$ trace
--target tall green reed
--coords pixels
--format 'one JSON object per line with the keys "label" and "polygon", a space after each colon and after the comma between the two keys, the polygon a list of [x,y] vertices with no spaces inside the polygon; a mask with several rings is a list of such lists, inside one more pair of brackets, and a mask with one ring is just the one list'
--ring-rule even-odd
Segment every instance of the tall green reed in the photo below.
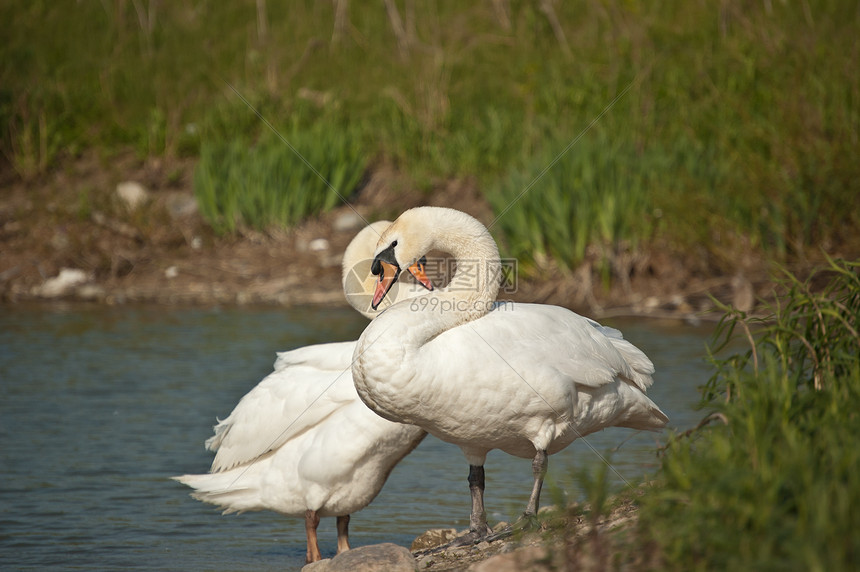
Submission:
{"label": "tall green reed", "polygon": [[201,212],[217,232],[228,233],[247,228],[262,229],[293,226],[305,218],[333,208],[353,194],[365,173],[368,164],[362,145],[348,130],[334,131],[317,130],[288,132],[283,139],[272,135],[251,146],[239,141],[224,143],[205,143],[201,150],[201,159],[195,171],[194,188]]}
{"label": "tall green reed", "polygon": [[[665,197],[688,191],[686,179],[694,176],[707,177],[710,184],[717,184],[722,176],[719,165],[702,163],[703,155],[700,150],[680,142],[668,149],[656,144],[640,149],[622,134],[614,138],[601,131],[578,140],[566,153],[540,155],[522,167],[515,169],[487,195],[500,218],[498,223],[506,239],[504,246],[507,254],[520,258],[521,262],[535,264],[547,256],[563,267],[575,267],[588,259],[607,272],[619,254],[648,244],[659,230],[665,229],[664,218],[674,212],[666,208]],[[668,181],[664,175],[670,171],[677,176]]]}
{"label": "tall green reed", "polygon": [[[131,147],[142,156],[200,156],[202,143],[230,139],[257,140],[267,130],[258,117],[234,96],[233,85],[269,122],[335,130],[346,123],[356,130],[371,156],[391,162],[414,184],[427,190],[449,177],[474,177],[500,215],[512,196],[508,186],[520,189],[584,129],[592,140],[579,142],[570,151],[591,158],[593,168],[574,158],[573,171],[612,191],[573,202],[588,218],[571,233],[553,227],[570,224],[569,205],[563,203],[558,221],[531,204],[522,214],[512,210],[501,219],[511,250],[529,259],[531,245],[566,269],[581,260],[590,246],[599,257],[610,257],[612,250],[656,238],[683,253],[703,251],[720,270],[729,271],[744,247],[778,260],[800,259],[845,244],[853,253],[859,246],[860,211],[855,208],[860,162],[853,160],[860,130],[860,74],[856,74],[856,2],[827,0],[820,4],[728,1],[715,5],[677,0],[654,3],[580,1],[554,4],[554,22],[536,2],[416,3],[406,20],[411,46],[402,50],[383,3],[349,6],[349,33],[333,41],[334,5],[316,2],[220,3],[202,11],[194,1],[155,2],[139,13],[129,1],[58,3],[13,0],[0,6],[0,56],[9,64],[0,69],[0,150],[23,177],[42,175],[64,157],[95,149],[104,156]],[[633,222],[625,212],[643,196],[646,207]],[[573,179],[553,185],[584,184]],[[551,197],[545,209],[557,208]]]}

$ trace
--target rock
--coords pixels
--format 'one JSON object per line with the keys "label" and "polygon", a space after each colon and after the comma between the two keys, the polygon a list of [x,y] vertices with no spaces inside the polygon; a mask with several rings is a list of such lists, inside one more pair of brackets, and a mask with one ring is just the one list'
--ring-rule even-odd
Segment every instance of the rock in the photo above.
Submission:
{"label": "rock", "polygon": [[329,242],[324,238],[318,238],[311,241],[308,245],[308,250],[312,252],[317,252],[324,251],[329,249]]}
{"label": "rock", "polygon": [[144,203],[149,200],[149,192],[139,183],[135,181],[128,181],[117,184],[116,194],[119,199],[128,209],[133,211]]}
{"label": "rock", "polygon": [[82,284],[75,292],[80,299],[94,301],[103,300],[106,295],[105,289],[100,286],[95,284]]}
{"label": "rock", "polygon": [[73,290],[89,281],[89,277],[85,271],[78,269],[62,268],[58,275],[45,281],[41,286],[37,288],[37,294],[41,296],[50,298],[63,296],[72,292]]}
{"label": "rock", "polygon": [[354,211],[350,210],[339,215],[334,219],[332,226],[333,230],[337,232],[356,231],[361,228],[366,224],[364,219]]}
{"label": "rock", "polygon": [[198,213],[198,203],[191,193],[174,192],[166,197],[164,203],[165,208],[172,219],[181,219]]}
{"label": "rock", "polygon": [[518,572],[524,570],[535,571],[533,572],[555,569],[547,565],[548,555],[547,550],[542,546],[529,546],[510,552],[497,555],[476,563],[468,568],[468,572]]}
{"label": "rock", "polygon": [[319,561],[307,564],[303,568],[302,566],[301,572],[325,572],[328,570],[328,566],[332,559],[324,559]]}
{"label": "rock", "polygon": [[302,568],[302,572],[414,572],[417,568],[416,560],[406,548],[390,543],[384,543],[355,548],[337,555],[331,559],[309,564]]}
{"label": "rock", "polygon": [[330,244],[328,240],[324,238],[318,238],[310,240],[300,237],[296,239],[295,246],[296,250],[300,252],[322,252],[327,250],[330,248]]}
{"label": "rock", "polygon": [[424,550],[445,544],[455,539],[459,533],[453,527],[449,529],[432,529],[427,531],[415,538],[411,545],[411,550],[414,551]]}

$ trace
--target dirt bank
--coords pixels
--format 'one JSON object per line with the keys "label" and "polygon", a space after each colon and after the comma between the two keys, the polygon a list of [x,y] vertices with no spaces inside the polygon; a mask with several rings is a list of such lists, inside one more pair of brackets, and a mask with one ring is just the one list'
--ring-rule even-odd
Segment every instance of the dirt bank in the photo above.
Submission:
{"label": "dirt bank", "polygon": [[[210,230],[197,210],[192,193],[193,161],[141,160],[131,155],[108,160],[90,156],[78,159],[36,181],[20,181],[7,169],[0,178],[3,190],[0,205],[0,299],[6,302],[63,298],[107,303],[212,304],[344,304],[339,277],[341,252],[364,222],[394,217],[408,207],[426,204],[462,209],[490,225],[494,214],[472,180],[443,181],[428,194],[409,188],[395,171],[384,166],[376,168],[352,202],[289,230],[265,232],[247,231],[235,237],[219,237]],[[649,252],[618,255],[611,288],[604,288],[602,280],[588,263],[569,274],[550,268],[531,274],[540,278],[524,279],[521,271],[516,286],[503,294],[509,299],[560,304],[596,317],[621,314],[694,317],[712,306],[709,296],[747,308],[755,297],[769,291],[766,271],[761,261],[747,260],[729,275],[715,274],[707,260],[691,256],[681,257],[664,248]],[[125,182],[136,183],[118,193],[118,186]]]}

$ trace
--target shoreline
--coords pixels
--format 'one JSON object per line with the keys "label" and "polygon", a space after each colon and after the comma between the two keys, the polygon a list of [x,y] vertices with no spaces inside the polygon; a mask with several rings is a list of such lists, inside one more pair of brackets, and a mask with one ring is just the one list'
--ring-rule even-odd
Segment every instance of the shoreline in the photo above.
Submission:
{"label": "shoreline", "polygon": [[[383,165],[371,172],[365,185],[349,204],[308,219],[293,228],[262,231],[247,229],[229,237],[215,234],[198,211],[192,188],[194,162],[142,162],[129,155],[106,165],[95,157],[82,157],[37,182],[9,181],[0,208],[0,240],[4,253],[0,265],[0,305],[58,300],[112,304],[143,303],[170,305],[264,305],[286,307],[302,305],[344,305],[341,283],[341,256],[347,244],[367,221],[392,220],[402,211],[419,205],[446,206],[467,212],[486,224],[494,219],[494,213],[474,180],[464,179],[439,182],[429,193],[412,189],[396,171]],[[756,258],[753,252],[725,253],[725,261],[711,260],[693,253],[681,254],[664,244],[652,244],[649,250],[617,252],[610,270],[598,267],[597,259],[587,259],[576,269],[560,269],[547,260],[538,267],[520,268],[515,291],[503,294],[514,301],[555,304],[592,317],[645,316],[693,321],[708,320],[708,312],[716,308],[715,300],[743,311],[753,310],[759,299],[770,295],[772,264]],[[128,195],[128,188],[136,188],[137,195]]]}

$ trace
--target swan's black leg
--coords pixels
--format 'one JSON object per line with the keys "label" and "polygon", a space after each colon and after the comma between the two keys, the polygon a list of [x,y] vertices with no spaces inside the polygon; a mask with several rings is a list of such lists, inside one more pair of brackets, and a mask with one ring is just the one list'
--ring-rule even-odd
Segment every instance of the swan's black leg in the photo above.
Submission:
{"label": "swan's black leg", "polygon": [[485,536],[490,532],[487,524],[483,498],[485,487],[485,474],[483,466],[470,465],[470,470],[468,479],[472,502],[472,509],[470,517],[470,532],[474,532],[481,536]]}
{"label": "swan's black leg", "polygon": [[470,465],[470,469],[468,479],[472,502],[472,508],[470,518],[470,529],[468,533],[452,541],[448,546],[462,546],[476,543],[490,535],[491,531],[487,524],[483,499],[483,495],[485,487],[485,474],[483,466]]}

